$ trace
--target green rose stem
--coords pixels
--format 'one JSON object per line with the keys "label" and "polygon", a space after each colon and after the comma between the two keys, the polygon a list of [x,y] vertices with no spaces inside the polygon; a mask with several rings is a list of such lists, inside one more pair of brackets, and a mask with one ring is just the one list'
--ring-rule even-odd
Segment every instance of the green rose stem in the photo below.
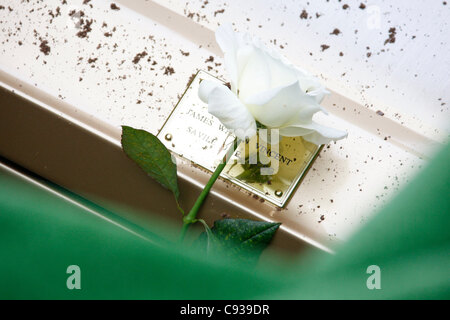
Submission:
{"label": "green rose stem", "polygon": [[215,182],[216,181],[227,164],[227,161],[230,159],[240,142],[237,138],[234,141],[233,147],[229,149],[227,153],[221,162],[217,167],[197,199],[194,205],[190,211],[183,219],[183,224],[181,234],[181,239],[184,239],[186,233],[190,225],[198,221],[196,218],[197,214],[205,200]]}

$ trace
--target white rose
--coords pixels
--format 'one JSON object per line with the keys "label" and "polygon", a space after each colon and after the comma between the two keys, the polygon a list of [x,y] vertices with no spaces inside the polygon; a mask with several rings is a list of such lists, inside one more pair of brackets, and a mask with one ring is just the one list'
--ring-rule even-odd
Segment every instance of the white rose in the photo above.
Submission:
{"label": "white rose", "polygon": [[225,65],[230,77],[231,91],[225,86],[216,82],[205,80],[200,83],[199,96],[201,100],[208,104],[208,111],[215,116],[240,139],[254,136],[256,132],[256,121],[271,129],[278,129],[281,136],[303,136],[305,140],[309,141],[318,145],[328,143],[332,140],[337,140],[347,137],[346,132],[324,126],[314,122],[312,118],[315,113],[321,111],[327,113],[319,104],[328,92],[320,83],[318,79],[291,64],[288,60],[273,50],[266,49],[260,40],[254,39],[247,34],[235,33],[230,25],[218,27],[216,34],[216,40],[224,53]]}

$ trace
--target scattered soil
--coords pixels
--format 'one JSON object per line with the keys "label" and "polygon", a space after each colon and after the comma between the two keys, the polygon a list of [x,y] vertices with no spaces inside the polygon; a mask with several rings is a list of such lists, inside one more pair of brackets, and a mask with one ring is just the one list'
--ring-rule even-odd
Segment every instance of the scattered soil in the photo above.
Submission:
{"label": "scattered soil", "polygon": [[385,40],[384,45],[388,44],[389,43],[395,43],[396,39],[396,29],[395,27],[391,27],[389,30],[389,35],[388,39]]}
{"label": "scattered soil", "polygon": [[91,24],[92,26],[93,20],[94,19],[86,20],[82,19],[80,20],[81,26],[82,31],[81,29],[76,35],[80,38],[87,38],[89,33],[92,31]]}
{"label": "scattered soil", "polygon": [[164,70],[164,75],[171,75],[175,73],[175,70],[171,67],[166,67],[164,68],[165,72]]}
{"label": "scattered soil", "polygon": [[194,79],[196,75],[194,72],[193,75],[192,73],[188,80],[187,86],[189,86],[192,82]]}
{"label": "scattered soil", "polygon": [[145,51],[142,52],[137,54],[136,55],[132,61],[135,64],[139,63],[141,59],[147,56],[149,54]]}

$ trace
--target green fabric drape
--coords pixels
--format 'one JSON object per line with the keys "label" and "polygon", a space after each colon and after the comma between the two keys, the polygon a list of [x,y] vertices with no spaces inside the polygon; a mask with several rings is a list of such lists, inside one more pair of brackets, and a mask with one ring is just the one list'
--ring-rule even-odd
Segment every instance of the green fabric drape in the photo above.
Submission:
{"label": "green fabric drape", "polygon": [[[324,254],[301,258],[299,264],[281,269],[271,266],[260,266],[255,269],[216,257],[207,258],[193,248],[166,245],[156,246],[127,232],[60,199],[10,178],[0,176],[0,298],[5,299],[257,299],[308,299],[312,298],[329,299],[416,299],[435,298],[446,299],[450,297],[450,238],[449,234],[450,210],[450,146],[446,146],[399,195],[333,255]],[[78,265],[81,270],[81,290],[69,290],[65,283],[69,276],[66,272],[68,265]],[[365,284],[369,275],[365,271],[372,264],[381,268],[381,290],[369,290]],[[168,233],[180,231],[167,228]]]}

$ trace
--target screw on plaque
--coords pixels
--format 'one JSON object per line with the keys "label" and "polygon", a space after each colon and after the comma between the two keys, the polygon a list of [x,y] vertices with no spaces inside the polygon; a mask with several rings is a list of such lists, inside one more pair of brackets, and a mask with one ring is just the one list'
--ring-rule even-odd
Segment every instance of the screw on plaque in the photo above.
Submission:
{"label": "screw on plaque", "polygon": [[280,197],[284,194],[283,193],[281,190],[276,190],[275,192],[275,196]]}
{"label": "screw on plaque", "polygon": [[171,141],[172,139],[172,135],[169,133],[168,132],[165,136],[165,138],[167,141]]}

